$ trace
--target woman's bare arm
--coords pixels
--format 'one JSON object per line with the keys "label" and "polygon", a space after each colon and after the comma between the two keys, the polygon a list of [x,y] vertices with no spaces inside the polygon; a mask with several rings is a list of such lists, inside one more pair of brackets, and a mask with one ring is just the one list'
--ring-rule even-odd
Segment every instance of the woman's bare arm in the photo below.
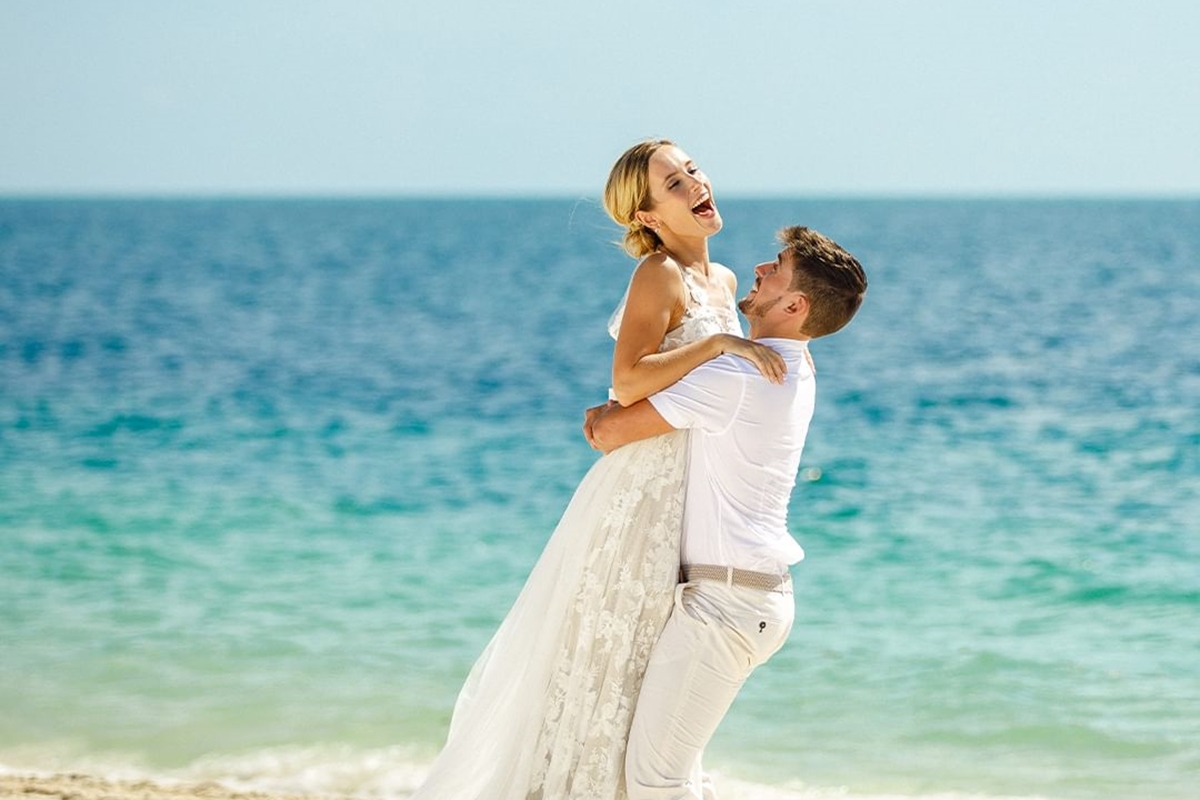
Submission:
{"label": "woman's bare arm", "polygon": [[657,352],[667,332],[681,321],[686,305],[686,291],[678,267],[663,254],[654,254],[643,261],[635,271],[630,287],[613,357],[612,384],[617,401],[622,405],[628,406],[674,383],[699,365],[726,352],[733,352],[752,361],[768,379],[781,380],[786,369],[780,356],[770,348],[730,334],[715,334],[662,353]]}

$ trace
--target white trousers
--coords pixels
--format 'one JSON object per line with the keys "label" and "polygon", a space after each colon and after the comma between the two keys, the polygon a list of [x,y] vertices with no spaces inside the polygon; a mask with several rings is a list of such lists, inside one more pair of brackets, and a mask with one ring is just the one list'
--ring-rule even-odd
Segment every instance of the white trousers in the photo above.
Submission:
{"label": "white trousers", "polygon": [[629,800],[715,800],[715,791],[701,773],[700,760],[704,749],[750,673],[784,645],[793,623],[795,608],[790,582],[780,591],[769,592],[711,581],[699,581],[679,585],[672,614],[657,644],[653,648],[633,718],[626,758],[626,781]]}

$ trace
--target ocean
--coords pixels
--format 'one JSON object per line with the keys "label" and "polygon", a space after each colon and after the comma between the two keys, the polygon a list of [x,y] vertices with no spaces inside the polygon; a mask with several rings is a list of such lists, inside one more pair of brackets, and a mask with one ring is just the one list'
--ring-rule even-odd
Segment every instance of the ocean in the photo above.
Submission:
{"label": "ocean", "polygon": [[[604,327],[633,269],[594,198],[465,200],[0,200],[0,770],[202,781],[278,791],[404,798],[440,748],[459,684],[516,594],[577,482],[596,457],[580,435],[583,408],[605,399],[611,346]],[[847,330],[814,344],[819,401],[791,508],[790,526],[808,555],[795,569],[797,622],[787,647],[753,676],[710,746],[707,763],[737,798],[1197,798],[1200,776],[1200,202],[1137,200],[725,200],[711,253],[749,285],[753,264],[774,257],[779,227],[803,223],[830,235],[861,258],[871,283],[864,307]]]}

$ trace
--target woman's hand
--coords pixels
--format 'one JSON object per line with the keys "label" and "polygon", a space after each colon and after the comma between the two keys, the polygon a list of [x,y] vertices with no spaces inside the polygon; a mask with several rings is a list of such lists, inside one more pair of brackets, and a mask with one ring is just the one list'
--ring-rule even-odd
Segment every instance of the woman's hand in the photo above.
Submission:
{"label": "woman's hand", "polygon": [[717,334],[720,338],[721,352],[735,355],[750,361],[770,383],[780,384],[784,381],[787,371],[786,363],[782,357],[775,349],[751,340],[729,334]]}
{"label": "woman's hand", "polygon": [[583,427],[583,432],[586,440],[593,449],[602,450],[602,448],[596,441],[593,434],[593,427],[596,419],[606,410],[617,404],[616,401],[611,400],[601,405],[591,407],[585,410],[585,417]]}

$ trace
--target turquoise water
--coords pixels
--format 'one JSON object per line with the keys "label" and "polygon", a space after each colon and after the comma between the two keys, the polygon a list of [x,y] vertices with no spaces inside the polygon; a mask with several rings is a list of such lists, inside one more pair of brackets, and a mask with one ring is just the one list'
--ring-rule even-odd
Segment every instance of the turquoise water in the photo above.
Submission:
{"label": "turquoise water", "polygon": [[[403,796],[439,747],[459,683],[511,601],[592,455],[578,434],[582,408],[604,397],[610,348],[603,326],[632,266],[610,243],[616,235],[592,201],[10,201],[0,206],[0,768],[214,779],[267,788]],[[809,556],[797,569],[797,626],[787,647],[752,679],[712,745],[710,765],[747,785],[842,797],[965,795],[1061,798],[1193,798],[1200,765],[1200,241],[1200,203],[1136,201],[726,201],[713,255],[747,279],[780,225],[803,222],[830,234],[862,258],[872,282],[867,304],[850,329],[817,345],[819,404],[792,509],[792,527]]]}

